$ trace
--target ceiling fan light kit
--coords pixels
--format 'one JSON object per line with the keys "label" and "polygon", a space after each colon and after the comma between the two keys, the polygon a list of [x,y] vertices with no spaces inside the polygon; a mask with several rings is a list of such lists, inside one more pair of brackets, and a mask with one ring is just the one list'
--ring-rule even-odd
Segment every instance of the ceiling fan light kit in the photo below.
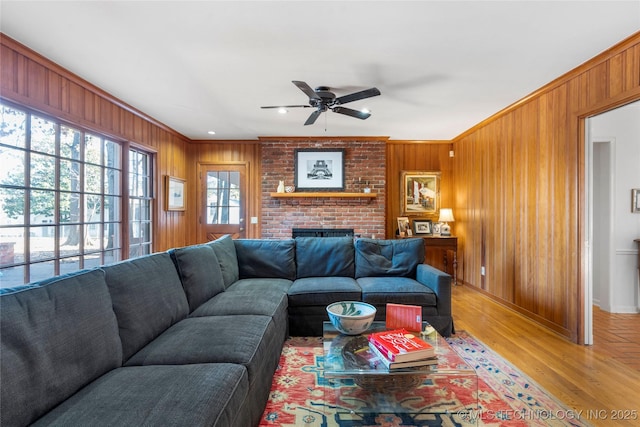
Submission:
{"label": "ceiling fan light kit", "polygon": [[341,114],[363,120],[371,116],[371,113],[365,110],[360,111],[343,106],[344,104],[376,96],[381,94],[379,90],[375,87],[338,97],[332,92],[330,87],[324,86],[319,86],[314,91],[306,82],[293,80],[293,83],[308,96],[309,100],[308,105],[296,105],[262,106],[263,109],[275,108],[280,111],[292,108],[315,108],[304,124],[309,125],[314,124],[318,117],[323,113],[329,110]]}

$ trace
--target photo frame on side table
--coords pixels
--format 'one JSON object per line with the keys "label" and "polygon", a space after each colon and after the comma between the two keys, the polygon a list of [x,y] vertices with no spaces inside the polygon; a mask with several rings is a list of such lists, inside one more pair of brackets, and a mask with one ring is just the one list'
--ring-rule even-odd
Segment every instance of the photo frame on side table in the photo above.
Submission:
{"label": "photo frame on side table", "polygon": [[186,180],[166,175],[165,178],[165,210],[170,211],[184,211],[186,208],[185,200],[186,202]]}
{"label": "photo frame on side table", "polygon": [[294,156],[294,182],[296,191],[344,191],[345,187],[345,168],[344,161],[345,149],[296,149]]}
{"label": "photo frame on side table", "polygon": [[397,219],[398,229],[398,233],[400,237],[407,237],[412,236],[412,231],[410,226],[409,219],[408,217],[398,217]]}
{"label": "photo frame on side table", "polygon": [[640,213],[640,189],[633,189],[631,190],[632,194],[632,201],[631,212],[634,213]]}
{"label": "photo frame on side table", "polygon": [[439,208],[440,202],[440,172],[402,171],[401,182],[401,206],[403,215],[436,214]]}
{"label": "photo frame on side table", "polygon": [[414,231],[416,235],[430,235],[433,233],[432,228],[432,222],[431,220],[427,220],[415,219],[413,222]]}

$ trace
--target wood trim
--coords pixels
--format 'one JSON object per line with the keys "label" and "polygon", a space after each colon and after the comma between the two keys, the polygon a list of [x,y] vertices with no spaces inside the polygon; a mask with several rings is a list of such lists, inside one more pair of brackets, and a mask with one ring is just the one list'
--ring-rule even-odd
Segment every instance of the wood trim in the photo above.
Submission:
{"label": "wood trim", "polygon": [[377,193],[363,193],[341,192],[301,192],[283,193],[271,192],[269,197],[278,198],[377,198]]}

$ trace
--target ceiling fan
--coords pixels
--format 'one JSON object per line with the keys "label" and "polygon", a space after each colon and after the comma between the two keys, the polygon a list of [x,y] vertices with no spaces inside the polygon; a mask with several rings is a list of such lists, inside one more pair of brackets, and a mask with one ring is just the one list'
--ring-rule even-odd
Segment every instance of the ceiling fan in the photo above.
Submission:
{"label": "ceiling fan", "polygon": [[346,95],[338,97],[332,92],[330,87],[324,86],[319,86],[314,91],[306,82],[293,80],[293,83],[309,97],[309,104],[299,105],[265,106],[260,107],[264,109],[275,108],[314,108],[316,109],[309,117],[303,125],[310,125],[315,123],[320,114],[329,110],[338,113],[364,120],[370,117],[370,113],[356,110],[342,106],[343,104],[380,95],[380,91],[375,87]]}

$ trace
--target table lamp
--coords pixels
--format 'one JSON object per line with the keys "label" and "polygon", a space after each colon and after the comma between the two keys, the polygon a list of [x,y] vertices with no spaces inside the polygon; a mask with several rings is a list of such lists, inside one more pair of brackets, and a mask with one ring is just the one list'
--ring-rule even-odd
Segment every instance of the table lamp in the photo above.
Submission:
{"label": "table lamp", "polygon": [[455,220],[453,216],[452,209],[450,208],[441,208],[440,211],[439,222],[444,223],[441,227],[441,236],[451,236],[451,228],[448,224],[448,222],[454,222]]}

